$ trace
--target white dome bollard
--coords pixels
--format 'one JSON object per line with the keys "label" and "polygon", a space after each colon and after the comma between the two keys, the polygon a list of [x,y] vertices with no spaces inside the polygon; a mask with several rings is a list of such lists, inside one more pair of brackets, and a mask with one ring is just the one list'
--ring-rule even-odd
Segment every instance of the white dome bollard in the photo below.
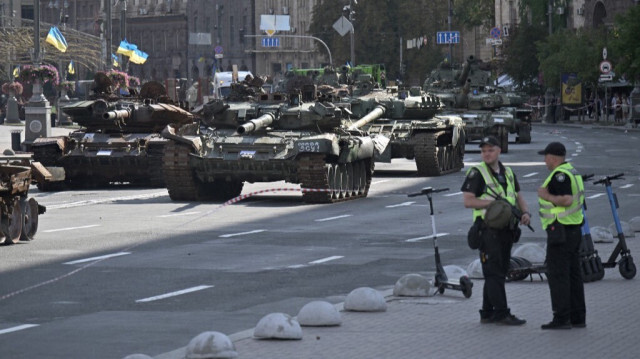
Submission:
{"label": "white dome bollard", "polygon": [[222,333],[214,331],[207,331],[198,335],[191,340],[187,346],[185,359],[229,359],[236,358],[238,355],[234,345],[226,335]]}
{"label": "white dome bollard", "polygon": [[324,301],[312,301],[303,306],[299,312],[296,318],[301,326],[338,326],[342,324],[342,319],[340,314],[337,310],[331,303]]}
{"label": "white dome bollard", "polygon": [[385,299],[379,291],[368,287],[360,287],[350,292],[347,296],[344,305],[344,309],[350,311],[375,312],[386,311],[387,307]]}
{"label": "white dome bollard", "polygon": [[483,279],[484,277],[481,264],[479,258],[473,261],[467,266],[467,270],[466,270],[469,275],[469,278],[474,279]]}
{"label": "white dome bollard", "polygon": [[285,339],[298,340],[302,339],[302,331],[299,322],[291,317],[290,315],[282,313],[271,313],[262,318],[258,323],[254,329],[254,337],[262,339]]}
{"label": "white dome bollard", "polygon": [[544,263],[546,256],[546,252],[544,248],[537,244],[533,243],[526,243],[519,246],[513,252],[512,256],[521,257],[527,260],[532,263]]}
{"label": "white dome bollard", "polygon": [[[624,221],[620,221],[623,233],[626,239],[627,238],[633,238],[635,237],[635,233],[631,228],[630,224],[628,222]],[[609,231],[610,231],[614,238],[617,238],[618,232],[614,221],[608,227]]]}
{"label": "white dome bollard", "polygon": [[430,292],[431,284],[427,278],[421,275],[413,273],[405,275],[398,280],[395,284],[393,292],[393,296],[404,296],[421,297],[430,296]]}
{"label": "white dome bollard", "polygon": [[640,232],[640,217],[633,217],[629,222],[630,225],[632,230],[635,232]]}
{"label": "white dome bollard", "polygon": [[592,238],[592,240],[596,243],[611,243],[614,241],[612,233],[606,228],[600,226],[590,227],[590,231]]}
{"label": "white dome bollard", "polygon": [[467,271],[460,267],[455,265],[447,265],[443,267],[445,273],[449,279],[456,279],[456,280],[463,276],[468,276],[468,275]]}

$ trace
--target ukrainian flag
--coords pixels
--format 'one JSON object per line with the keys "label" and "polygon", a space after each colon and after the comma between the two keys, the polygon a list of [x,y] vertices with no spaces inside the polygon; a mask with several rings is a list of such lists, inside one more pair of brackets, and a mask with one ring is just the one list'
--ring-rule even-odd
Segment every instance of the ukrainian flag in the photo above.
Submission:
{"label": "ukrainian flag", "polygon": [[148,57],[148,54],[142,51],[136,49],[130,57],[129,60],[134,63],[137,64],[141,64],[145,63]]}
{"label": "ukrainian flag", "polygon": [[64,37],[60,31],[56,26],[52,26],[54,27],[51,27],[46,39],[46,42],[52,45],[60,51],[62,52],[66,52],[68,45],[65,38]]}
{"label": "ukrainian flag", "polygon": [[13,71],[13,74],[14,78],[18,78],[19,76],[20,71],[20,67],[18,66],[16,66]]}
{"label": "ukrainian flag", "polygon": [[68,74],[75,74],[75,70],[73,61],[70,61],[69,65],[68,66]]}
{"label": "ukrainian flag", "polygon": [[128,43],[125,38],[125,40],[122,40],[116,52],[118,54],[122,54],[126,56],[131,57],[137,49],[137,46],[134,44]]}
{"label": "ukrainian flag", "polygon": [[112,52],[112,62],[114,67],[119,67],[118,57],[114,54]]}

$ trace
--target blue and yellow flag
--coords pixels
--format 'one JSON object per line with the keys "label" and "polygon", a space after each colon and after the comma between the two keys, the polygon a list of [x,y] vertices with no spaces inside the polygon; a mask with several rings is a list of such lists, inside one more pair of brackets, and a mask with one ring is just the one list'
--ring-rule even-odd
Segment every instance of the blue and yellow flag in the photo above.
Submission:
{"label": "blue and yellow flag", "polygon": [[129,60],[134,63],[137,64],[144,64],[148,58],[148,54],[142,51],[136,49],[130,57]]}
{"label": "blue and yellow flag", "polygon": [[19,76],[20,71],[20,67],[18,66],[16,66],[13,71],[13,74],[14,78],[18,78]]}
{"label": "blue and yellow flag", "polygon": [[126,56],[131,57],[137,49],[137,45],[127,42],[126,39],[122,40],[116,52],[118,54],[122,54]]}
{"label": "blue and yellow flag", "polygon": [[69,65],[68,66],[68,74],[75,74],[75,70],[73,61],[70,61]]}
{"label": "blue and yellow flag", "polygon": [[62,52],[66,52],[68,45],[65,38],[60,31],[56,26],[52,26],[46,38],[46,42],[52,45],[60,51]]}
{"label": "blue and yellow flag", "polygon": [[112,62],[114,67],[119,67],[118,57],[117,55],[112,53]]}

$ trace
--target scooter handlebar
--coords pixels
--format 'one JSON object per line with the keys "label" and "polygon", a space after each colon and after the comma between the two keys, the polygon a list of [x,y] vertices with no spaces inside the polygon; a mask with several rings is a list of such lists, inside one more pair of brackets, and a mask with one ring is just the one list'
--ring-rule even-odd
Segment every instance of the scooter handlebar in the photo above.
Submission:
{"label": "scooter handlebar", "polygon": [[594,182],[592,183],[595,184],[606,184],[611,181],[614,180],[621,179],[622,176],[624,176],[624,173],[620,173],[612,176],[606,176],[606,177],[601,179]]}
{"label": "scooter handlebar", "polygon": [[582,177],[583,181],[587,181],[591,178],[594,177],[594,174],[589,174],[587,175],[583,175]]}
{"label": "scooter handlebar", "polygon": [[416,193],[412,193],[408,194],[408,197],[413,197],[423,195],[428,195],[434,193],[442,192],[447,191],[450,189],[448,188],[433,189],[432,187],[424,187],[420,192]]}

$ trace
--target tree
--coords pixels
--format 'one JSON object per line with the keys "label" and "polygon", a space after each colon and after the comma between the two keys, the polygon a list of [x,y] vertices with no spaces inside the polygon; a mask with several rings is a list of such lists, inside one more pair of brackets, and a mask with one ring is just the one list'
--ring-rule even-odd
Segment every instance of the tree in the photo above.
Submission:
{"label": "tree", "polygon": [[640,34],[640,7],[636,5],[631,7],[626,13],[617,17],[615,23],[613,31],[613,38],[611,42],[611,47],[613,51],[612,56],[614,60],[616,72],[618,74],[624,74],[626,78],[631,80],[640,81],[640,39],[637,34]]}
{"label": "tree", "polygon": [[537,52],[535,42],[545,39],[546,35],[546,29],[542,26],[528,25],[524,24],[514,29],[510,37],[510,40],[505,48],[504,55],[507,60],[503,63],[502,70],[507,74],[521,87],[527,88],[528,91],[533,90],[533,84],[537,82],[539,71],[540,62],[534,54]]}
{"label": "tree", "polygon": [[489,28],[493,27],[495,19],[495,0],[454,0],[454,4],[453,8],[455,17],[461,25],[469,29],[478,26]]}

